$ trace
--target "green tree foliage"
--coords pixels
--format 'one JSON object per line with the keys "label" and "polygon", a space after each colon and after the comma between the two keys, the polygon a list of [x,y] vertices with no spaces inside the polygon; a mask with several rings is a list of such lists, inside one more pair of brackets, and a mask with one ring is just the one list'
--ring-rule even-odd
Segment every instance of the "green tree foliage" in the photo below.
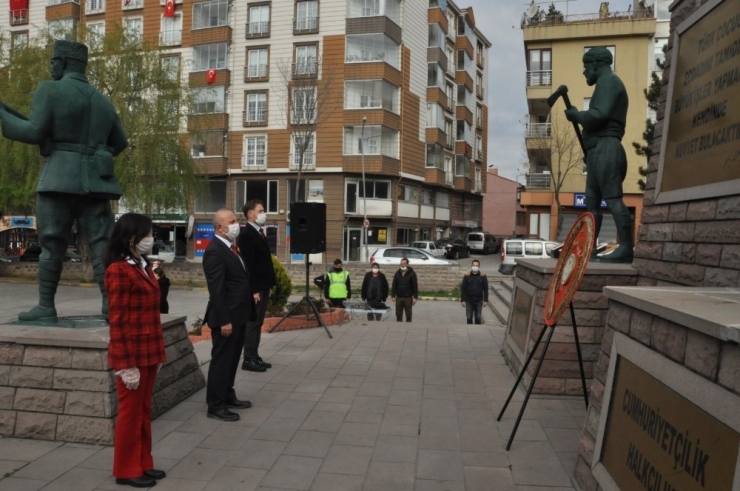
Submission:
{"label": "green tree foliage", "polygon": [[272,312],[277,311],[281,311],[285,306],[292,291],[292,282],[285,268],[273,254],[272,257],[272,262],[276,278],[276,283],[271,292],[267,308]]}
{"label": "green tree foliage", "polygon": [[[637,155],[645,157],[647,165],[652,154],[651,148],[654,135],[654,129],[655,123],[650,119],[646,119],[645,129],[643,132],[643,141],[639,142],[633,142],[632,144]],[[651,83],[649,87],[643,91],[648,103],[649,109],[657,110],[659,105],[659,101],[661,86],[661,82],[654,71],[651,75]],[[647,166],[641,166],[638,170],[641,176],[646,177],[648,173]],[[646,183],[644,179],[638,179],[638,186],[644,191]]]}
{"label": "green tree foliage", "polygon": [[[142,39],[134,32],[126,30],[118,24],[108,24],[105,37],[97,37],[93,32],[85,33],[84,37],[90,47],[87,75],[90,83],[111,100],[121,120],[129,139],[129,147],[116,158],[116,175],[123,189],[123,199],[128,209],[149,213],[186,207],[189,199],[198,188],[199,173],[188,150],[185,117],[192,98],[190,91],[179,72],[180,67],[166,63],[166,52]],[[47,32],[29,40],[28,46],[12,48],[6,34],[0,43],[0,64],[5,67],[0,82],[2,101],[24,114],[28,114],[33,90],[41,80],[48,80],[52,39]],[[36,147],[0,139],[0,151],[4,157],[0,162],[0,209],[30,210],[34,201],[34,191],[42,161]]]}

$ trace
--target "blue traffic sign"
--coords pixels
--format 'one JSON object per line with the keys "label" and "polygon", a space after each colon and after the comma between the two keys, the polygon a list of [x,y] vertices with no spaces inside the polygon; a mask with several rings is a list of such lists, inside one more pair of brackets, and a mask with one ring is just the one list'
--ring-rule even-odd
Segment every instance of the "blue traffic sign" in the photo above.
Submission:
{"label": "blue traffic sign", "polygon": [[[574,201],[573,208],[581,208],[586,209],[586,197],[584,193],[574,193]],[[607,208],[607,204],[605,200],[601,200],[600,208],[605,209]]]}

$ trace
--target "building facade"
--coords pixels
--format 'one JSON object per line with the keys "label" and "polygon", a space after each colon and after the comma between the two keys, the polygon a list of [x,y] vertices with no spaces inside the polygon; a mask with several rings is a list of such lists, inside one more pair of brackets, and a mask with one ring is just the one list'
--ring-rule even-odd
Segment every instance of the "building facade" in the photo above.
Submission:
{"label": "building facade", "polygon": [[[189,140],[191,155],[208,178],[207,192],[191,201],[190,209],[164,215],[157,228],[164,230],[157,239],[172,251],[186,249],[188,258],[198,258],[208,241],[214,212],[224,206],[240,214],[244,202],[257,197],[265,203],[270,234],[274,237],[279,259],[289,259],[290,205],[297,199],[327,203],[327,257],[352,261],[364,259],[363,224],[367,224],[367,243],[370,254],[378,247],[446,236],[459,236],[480,227],[487,160],[488,105],[487,100],[489,43],[476,27],[473,10],[442,0],[288,0],[232,2],[225,0],[190,2],[161,0],[13,0],[6,27],[15,43],[44,28],[61,32],[78,31],[80,40],[93,33],[99,35],[118,22],[162,47],[163,63],[179,72],[194,91],[195,103],[188,113],[188,126],[199,129]],[[192,233],[186,244],[181,244],[189,227]],[[188,216],[195,218],[188,228]]]}
{"label": "building facade", "polygon": [[526,222],[526,210],[520,204],[523,185],[518,182],[499,175],[496,167],[490,167],[487,173],[487,188],[483,203],[483,229],[497,237],[523,236],[527,233]]}
{"label": "building facade", "polygon": [[[565,104],[559,99],[551,110],[545,101],[559,85],[568,85],[570,102],[580,110],[587,109],[593,88],[588,86],[583,75],[582,55],[591,47],[604,46],[614,55],[613,70],[625,84],[630,102],[625,133],[622,142],[627,155],[628,169],[624,184],[624,200],[633,218],[633,231],[638,229],[642,208],[642,191],[638,183],[641,178],[639,169],[647,164],[646,158],[635,153],[632,142],[642,142],[647,119],[656,117],[649,108],[643,91],[650,85],[652,72],[658,69],[656,61],[662,54],[663,38],[656,38],[656,15],[667,15],[667,7],[662,3],[647,9],[635,1],[632,9],[625,12],[610,12],[603,10],[599,13],[539,18],[537,22],[522,24],[527,67],[526,80],[526,94],[529,114],[525,132],[525,144],[529,163],[525,190],[521,196],[521,204],[527,208],[527,236],[563,241],[572,223],[586,209],[584,193],[586,178],[581,149],[572,126],[564,117]],[[613,220],[607,219],[603,223],[599,241],[604,242],[617,242]],[[606,206],[602,202],[602,207],[607,215]]]}

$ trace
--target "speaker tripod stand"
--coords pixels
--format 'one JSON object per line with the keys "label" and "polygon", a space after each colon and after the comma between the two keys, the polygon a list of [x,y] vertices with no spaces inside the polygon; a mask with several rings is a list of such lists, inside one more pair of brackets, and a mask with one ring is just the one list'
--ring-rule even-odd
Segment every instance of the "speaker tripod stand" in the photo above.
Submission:
{"label": "speaker tripod stand", "polygon": [[329,338],[333,337],[323,320],[317,308],[309,294],[309,271],[310,263],[308,259],[308,254],[305,254],[305,296],[288,311],[268,332],[271,333],[300,306],[305,303],[306,309],[306,320],[309,320],[309,309],[312,310],[316,318],[327,334]]}

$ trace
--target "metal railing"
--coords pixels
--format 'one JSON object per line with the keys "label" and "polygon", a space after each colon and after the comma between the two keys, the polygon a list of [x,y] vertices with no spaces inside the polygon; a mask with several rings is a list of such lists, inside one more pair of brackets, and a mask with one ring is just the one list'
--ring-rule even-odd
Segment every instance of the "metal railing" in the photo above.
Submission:
{"label": "metal railing", "polygon": [[264,21],[262,22],[250,22],[246,23],[246,38],[248,39],[252,38],[265,37],[270,34],[270,21]]}
{"label": "metal railing", "polygon": [[164,32],[160,32],[160,46],[169,46],[178,45],[182,44],[182,31],[166,31]]}
{"label": "metal railing", "polygon": [[268,109],[252,109],[243,111],[243,120],[244,124],[250,125],[263,124],[267,122],[268,114]]}
{"label": "metal railing", "polygon": [[244,72],[244,78],[246,79],[259,78],[263,78],[267,76],[267,72],[268,68],[267,65],[260,64],[262,65],[249,65],[245,67]]}
{"label": "metal railing", "polygon": [[293,28],[294,32],[312,32],[318,30],[319,20],[319,16],[313,17],[306,17],[298,18],[293,20]]}
{"label": "metal railing", "polygon": [[547,189],[551,187],[551,183],[552,177],[550,173],[538,173],[534,174],[526,174],[526,187],[534,189]]}
{"label": "metal railing", "polygon": [[261,152],[253,155],[242,155],[241,164],[242,170],[253,171],[260,171],[266,169],[266,164],[265,160],[266,154],[265,152]]}
{"label": "metal railing", "polygon": [[526,83],[527,87],[546,86],[552,86],[552,70],[544,70],[542,71],[527,71],[526,76]]}
{"label": "metal railing", "polygon": [[138,9],[143,8],[144,4],[144,0],[122,0],[122,10]]}
{"label": "metal railing", "polygon": [[617,21],[654,18],[654,13],[647,10],[636,10],[634,11],[625,11],[603,12],[565,15],[558,15],[547,17],[536,23],[530,22],[527,27],[538,25],[556,25],[570,23],[587,23],[611,21]]}
{"label": "metal railing", "polygon": [[551,136],[551,123],[528,123],[526,126],[526,138],[547,138]]}
{"label": "metal railing", "polygon": [[9,11],[10,17],[10,25],[19,25],[27,23],[28,19],[28,9],[18,9]]}
{"label": "metal railing", "polygon": [[312,78],[317,76],[317,61],[303,61],[305,62],[292,63],[292,72],[293,76],[299,77],[303,77]]}
{"label": "metal railing", "polygon": [[[305,152],[303,155],[303,161],[302,170],[315,170],[315,154],[312,152]],[[298,170],[300,165],[300,157],[301,157],[299,153],[291,153],[289,161],[289,170]]]}

